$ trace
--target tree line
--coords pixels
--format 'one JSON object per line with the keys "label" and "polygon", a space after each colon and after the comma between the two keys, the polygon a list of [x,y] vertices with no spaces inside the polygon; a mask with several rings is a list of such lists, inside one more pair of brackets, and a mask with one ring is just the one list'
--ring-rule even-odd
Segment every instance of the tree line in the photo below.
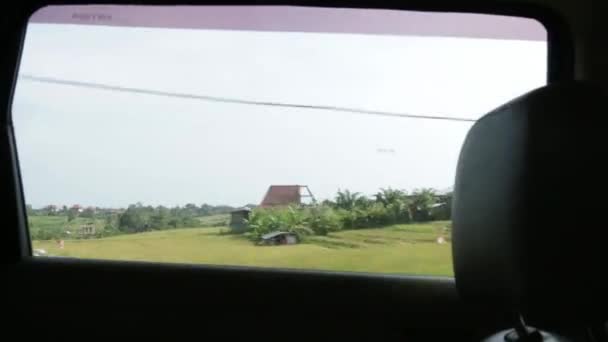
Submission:
{"label": "tree line", "polygon": [[[354,229],[382,227],[393,224],[402,224],[435,220],[449,220],[451,216],[452,193],[440,193],[433,189],[420,189],[409,192],[402,190],[386,188],[371,196],[365,196],[360,193],[347,190],[338,191],[334,198],[310,205],[280,207],[276,208],[258,208],[250,203],[247,207],[254,208],[247,220],[247,228],[244,232],[256,241],[264,234],[275,231],[292,231],[303,239],[309,235],[326,235],[331,232],[343,229]],[[227,214],[236,208],[225,205],[215,206],[207,204],[198,205],[191,203],[181,206],[170,207],[145,205],[138,203],[129,205],[126,209],[117,209],[93,207],[83,208],[77,205],[60,207],[51,205],[38,209],[27,206],[31,237],[35,239],[44,239],[77,238],[82,237],[75,232],[80,224],[90,224],[98,228],[93,235],[83,237],[98,237],[186,227],[224,226],[228,223],[223,218],[219,221],[205,222],[201,218],[221,214]],[[31,220],[34,216],[57,216],[52,220]]]}
{"label": "tree line", "polygon": [[304,206],[294,206],[271,208],[258,208],[252,211],[247,222],[249,227],[245,232],[254,240],[259,240],[262,235],[275,231],[287,231],[297,234],[300,239],[304,239],[309,235],[326,235],[330,232],[345,229],[379,228],[394,224],[405,224],[413,222],[423,222],[435,220],[451,220],[452,192],[440,193],[433,189],[428,188],[415,190],[411,193],[397,189],[387,188],[380,190],[372,196],[365,196],[360,193],[347,190],[337,192],[333,200],[326,200],[319,204]]}
{"label": "tree line", "polygon": [[[154,230],[171,229],[182,227],[196,227],[201,226],[201,221],[197,218],[228,213],[236,208],[229,206],[212,206],[204,204],[199,207],[194,204],[187,204],[183,207],[145,206],[140,203],[131,205],[123,212],[117,216],[115,225],[109,228],[117,228],[120,232],[127,233],[134,233]],[[221,221],[217,224],[224,226],[227,222]]]}
{"label": "tree line", "polygon": [[[201,218],[228,213],[236,208],[225,205],[214,206],[207,204],[198,205],[191,203],[181,206],[170,207],[160,206],[146,206],[141,203],[130,204],[126,209],[119,209],[92,207],[83,208],[77,205],[69,207],[49,205],[35,210],[28,204],[27,209],[31,239],[41,240],[70,238],[95,237],[102,237],[114,235],[184,227],[217,226],[226,226],[226,220],[202,222]],[[92,225],[97,228],[94,234],[85,236],[78,234],[79,225]]]}
{"label": "tree line", "polygon": [[[79,205],[66,206],[48,205],[37,209],[28,204],[26,207],[28,215],[35,216],[68,216],[73,215],[74,217],[92,218],[102,216],[108,213],[124,212],[126,209],[122,208],[117,208],[83,207]],[[145,206],[147,209],[160,209],[158,210],[168,209],[180,211],[181,210],[186,211],[190,214],[196,216],[207,216],[226,213],[236,208],[226,205],[217,205],[217,206],[206,204],[198,205],[190,203],[182,207],[178,206],[174,207],[156,206],[157,207]],[[127,209],[132,207],[145,207],[142,203],[130,204]],[[255,207],[255,205],[249,204],[250,207]]]}

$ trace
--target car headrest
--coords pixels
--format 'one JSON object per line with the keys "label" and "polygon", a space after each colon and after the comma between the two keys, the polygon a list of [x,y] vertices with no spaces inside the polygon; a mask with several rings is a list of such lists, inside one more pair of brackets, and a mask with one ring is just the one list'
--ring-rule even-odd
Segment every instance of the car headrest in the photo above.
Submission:
{"label": "car headrest", "polygon": [[590,84],[574,82],[547,86],[531,92],[496,109],[476,122],[465,139],[458,162],[453,205],[453,252],[456,283],[462,297],[469,300],[499,305],[506,309],[524,313],[577,314],[595,314],[605,308],[608,291],[608,278],[604,276],[608,259],[608,237],[604,212],[607,198],[602,186],[606,171],[604,141],[608,131],[600,119],[607,111],[601,88]]}

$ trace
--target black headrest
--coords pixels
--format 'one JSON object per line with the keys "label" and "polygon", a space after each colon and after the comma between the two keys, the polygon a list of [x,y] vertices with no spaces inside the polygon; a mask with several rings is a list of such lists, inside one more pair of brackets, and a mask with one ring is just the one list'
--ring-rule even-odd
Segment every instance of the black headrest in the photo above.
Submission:
{"label": "black headrest", "polygon": [[585,83],[569,83],[543,87],[498,108],[477,121],[468,134],[461,151],[454,190],[453,217],[453,254],[457,287],[464,299],[500,305],[506,309],[518,311],[584,315],[606,310],[608,256],[608,205],[603,179],[607,176],[605,141],[608,137],[605,121],[606,108],[600,88]]}

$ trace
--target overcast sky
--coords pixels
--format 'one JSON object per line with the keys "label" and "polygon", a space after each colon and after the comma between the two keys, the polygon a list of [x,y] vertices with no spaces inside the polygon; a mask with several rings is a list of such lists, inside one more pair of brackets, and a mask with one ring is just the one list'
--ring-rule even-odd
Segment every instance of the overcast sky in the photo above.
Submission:
{"label": "overcast sky", "polygon": [[[265,107],[138,94],[42,83],[19,79],[13,106],[13,115],[26,201],[35,206],[73,204],[119,207],[138,202],[155,205],[212,204],[241,205],[260,202],[270,184],[306,184],[319,199],[332,197],[338,188],[372,194],[382,187],[410,189],[425,187],[444,189],[452,186],[459,149],[471,123],[387,117],[320,110]],[[546,43],[530,41],[350,34],[135,28],[49,24],[29,24],[20,74],[151,90],[286,103],[338,106],[426,115],[477,118],[502,103],[546,83]]]}

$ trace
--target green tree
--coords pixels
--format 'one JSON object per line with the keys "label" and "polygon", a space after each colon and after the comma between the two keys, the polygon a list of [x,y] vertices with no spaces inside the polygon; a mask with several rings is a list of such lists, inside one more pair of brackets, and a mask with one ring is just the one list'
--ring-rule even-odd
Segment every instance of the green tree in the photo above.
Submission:
{"label": "green tree", "polygon": [[199,208],[199,215],[202,216],[206,216],[211,215],[213,207],[210,205],[206,204],[202,204]]}
{"label": "green tree", "polygon": [[359,192],[351,192],[348,190],[343,190],[345,191],[338,190],[335,200],[335,204],[337,208],[349,210],[353,209],[359,203],[363,203],[362,197]]}
{"label": "green tree", "polygon": [[118,228],[118,217],[117,215],[110,212],[108,212],[104,214],[104,223],[105,229],[114,229]]}
{"label": "green tree", "polygon": [[171,218],[168,222],[167,224],[169,227],[176,228],[179,226],[179,220],[176,218]]}
{"label": "green tree", "polygon": [[80,217],[87,218],[94,218],[95,214],[95,209],[90,207],[85,209],[84,209],[82,213],[80,213]]}
{"label": "green tree", "polygon": [[384,204],[380,203],[374,203],[367,211],[367,218],[370,225],[379,226],[385,225],[390,223],[390,216]]}
{"label": "green tree", "polygon": [[418,189],[413,192],[410,197],[411,199],[410,210],[412,214],[413,219],[417,221],[429,221],[432,217],[430,211],[432,205],[436,203],[437,196],[434,189],[426,188]]}
{"label": "green tree", "polygon": [[107,225],[112,225],[114,223],[113,216],[113,215],[108,213],[108,214],[105,215],[104,219],[104,223]]}
{"label": "green tree", "polygon": [[381,203],[386,206],[390,204],[407,202],[407,197],[408,197],[406,192],[401,190],[389,188],[381,188],[379,192],[375,195],[376,201]]}
{"label": "green tree", "polygon": [[155,210],[153,215],[150,218],[150,227],[153,229],[161,229],[166,228],[170,225],[168,225],[169,215],[169,209],[163,206],[158,206]]}
{"label": "green tree", "polygon": [[68,221],[69,222],[73,221],[77,216],[78,212],[75,210],[69,210],[68,213],[67,217]]}
{"label": "green tree", "polygon": [[307,219],[309,228],[317,235],[327,235],[328,233],[342,229],[342,221],[340,216],[333,208],[320,206],[316,206],[309,209],[309,216]]}
{"label": "green tree", "polygon": [[195,205],[197,204],[189,203],[184,206],[184,211],[186,212],[187,216],[196,216],[199,210],[199,208]]}
{"label": "green tree", "polygon": [[142,205],[130,205],[126,211],[120,215],[119,220],[119,230],[126,232],[140,232],[145,231],[148,227],[144,216],[142,212]]}
{"label": "green tree", "polygon": [[[387,221],[405,223],[410,221],[411,217],[410,209],[411,201],[406,192],[405,191],[389,188],[383,188],[375,195],[377,203],[381,203],[386,209]],[[376,213],[379,213],[378,208],[375,208]]]}
{"label": "green tree", "polygon": [[184,216],[186,217],[181,217],[179,224],[182,227],[196,227],[200,225],[200,221],[195,218],[191,216]]}

